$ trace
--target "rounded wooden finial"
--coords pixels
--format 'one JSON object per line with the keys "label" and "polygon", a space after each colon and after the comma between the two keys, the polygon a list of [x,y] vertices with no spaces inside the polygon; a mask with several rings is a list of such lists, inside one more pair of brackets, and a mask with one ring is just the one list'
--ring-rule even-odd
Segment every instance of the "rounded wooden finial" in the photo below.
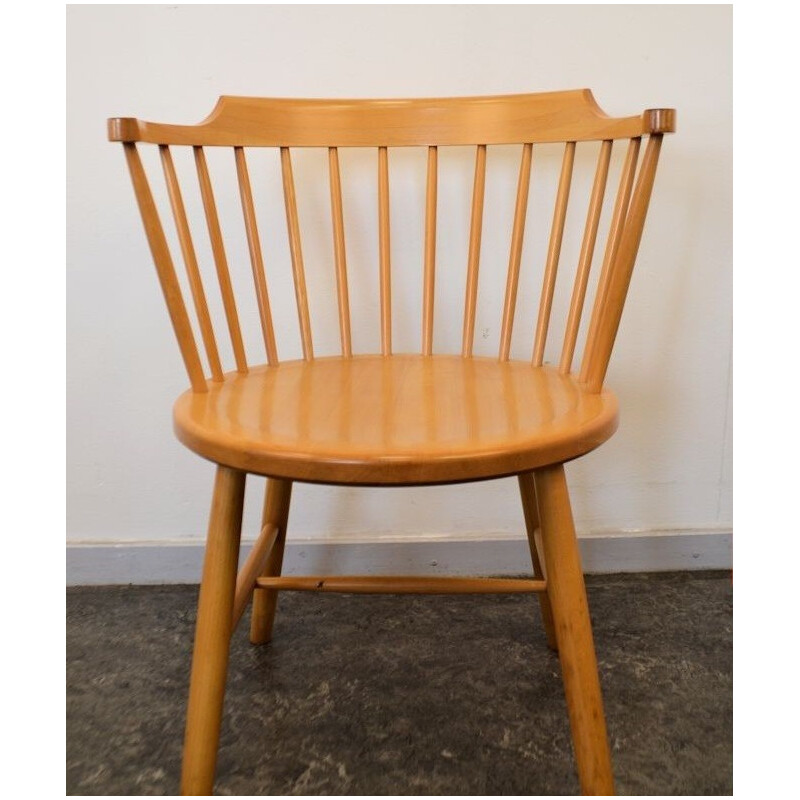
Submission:
{"label": "rounded wooden finial", "polygon": [[661,108],[657,109],[647,109],[643,114],[646,131],[652,134],[659,133],[670,133],[676,131],[676,113],[675,109],[669,108]]}

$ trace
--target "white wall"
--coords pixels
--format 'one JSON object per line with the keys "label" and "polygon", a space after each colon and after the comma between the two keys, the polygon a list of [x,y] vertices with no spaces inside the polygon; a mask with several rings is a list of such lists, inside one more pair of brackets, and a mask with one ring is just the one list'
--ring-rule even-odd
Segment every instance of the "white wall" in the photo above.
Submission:
{"label": "white wall", "polygon": [[[731,8],[720,6],[70,6],[68,10],[68,537],[71,542],[197,539],[204,535],[213,468],[180,446],[171,434],[171,403],[187,385],[167,321],[119,146],[105,142],[105,118],[116,115],[187,124],[204,118],[220,94],[291,96],[436,96],[505,93],[590,87],[606,112],[626,116],[657,105],[678,108],[678,134],[667,138],[640,255],[608,382],[620,396],[622,413],[619,433],[600,450],[568,468],[579,531],[725,528],[731,525]],[[514,480],[472,486],[393,490],[296,487],[291,536],[344,538],[362,533],[444,532],[502,534],[522,529]],[[296,165],[316,327],[317,350],[336,351],[335,309],[319,312],[331,286],[329,228],[311,234],[315,221],[327,226],[325,171],[319,187],[312,186],[319,158],[311,155]],[[404,210],[417,206],[418,189],[393,174],[394,253],[396,268],[396,335],[402,347],[416,345],[422,225]],[[504,279],[516,154],[497,155],[496,201],[488,210],[481,290],[488,298],[478,326],[488,328],[486,348],[497,333],[492,303],[499,302]],[[436,293],[440,308],[452,300],[454,323],[461,306],[471,180],[469,158],[455,155],[450,166],[454,182],[440,194],[457,209],[447,228],[440,222],[439,246],[444,255]],[[285,232],[280,201],[264,179],[261,185],[264,241],[274,247],[268,269],[274,292],[290,291]],[[371,270],[375,227],[368,225],[348,243],[353,269]],[[522,287],[536,285],[545,233],[526,244]],[[355,329],[364,349],[377,331],[375,306],[364,302]],[[514,353],[529,353],[532,311],[520,308]],[[549,225],[546,182],[539,183],[528,220]],[[277,307],[289,330],[285,353],[297,348],[293,311],[288,302]],[[353,216],[367,218],[373,185],[364,196],[349,199]],[[399,154],[395,160],[422,175],[425,156]],[[255,533],[259,499],[250,493],[246,535]],[[438,344],[451,348],[459,333],[445,333],[443,316]],[[353,159],[350,174],[368,177],[365,162]],[[271,178],[275,166],[265,155],[258,174]],[[578,245],[573,232],[565,245],[565,263]]]}

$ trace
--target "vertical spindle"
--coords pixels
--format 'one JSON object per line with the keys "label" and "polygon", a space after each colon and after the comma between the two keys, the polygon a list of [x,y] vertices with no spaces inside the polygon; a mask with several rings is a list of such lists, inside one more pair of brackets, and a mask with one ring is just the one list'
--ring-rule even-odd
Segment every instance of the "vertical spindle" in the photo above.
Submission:
{"label": "vertical spindle", "polygon": [[603,263],[596,291],[590,323],[587,333],[579,380],[582,384],[588,382],[589,366],[592,361],[599,323],[605,304],[612,264],[618,248],[631,195],[641,141],[638,136],[630,140],[621,174],[605,250]]}
{"label": "vertical spindle", "polygon": [[392,349],[391,298],[390,224],[389,192],[388,151],[386,147],[379,147],[379,235],[380,269],[381,323],[381,339],[382,355],[391,355]]}
{"label": "vertical spindle", "polygon": [[263,337],[269,365],[277,365],[278,361],[277,349],[275,340],[263,261],[250,182],[244,150],[242,147],[234,147],[235,158],[247,238]]}
{"label": "vertical spindle", "polygon": [[159,149],[169,198],[195,309],[213,380],[218,382],[223,380],[223,374],[205,294],[183,200],[171,153],[167,145],[160,145]]}
{"label": "vertical spindle", "polygon": [[532,153],[532,143],[525,143],[523,147],[518,183],[507,279],[500,342],[499,360],[503,361],[508,360],[510,349],[516,302],[520,267],[528,200]]}
{"label": "vertical spindle", "polygon": [[486,159],[486,145],[477,145],[470,228],[470,232],[465,299],[464,322],[462,338],[462,356],[471,357],[473,353],[475,320],[477,296],[485,185]]}
{"label": "vertical spindle", "polygon": [[612,140],[606,140],[602,143],[598,160],[581,248],[568,317],[559,370],[562,374],[568,374],[571,368],[594,251],[606,185],[612,148]]}
{"label": "vertical spindle", "polygon": [[209,235],[225,313],[235,359],[237,371],[243,374],[248,371],[236,305],[212,187],[204,152],[202,147],[194,146],[195,162]]}
{"label": "vertical spindle", "polygon": [[559,182],[547,255],[534,344],[533,359],[533,366],[542,366],[555,287],[558,265],[562,243],[573,168],[576,142],[566,142]]}
{"label": "vertical spindle", "polygon": [[436,224],[437,200],[437,183],[438,151],[436,146],[428,146],[428,158],[426,200],[425,246],[423,308],[422,350],[424,355],[432,355],[433,339],[434,294],[435,280]]}
{"label": "vertical spindle", "polygon": [[352,354],[349,301],[344,230],[342,194],[338,151],[336,147],[329,147],[329,163],[330,187],[333,228],[334,250],[336,269],[338,305],[342,355],[349,358]]}
{"label": "vertical spindle", "polygon": [[183,299],[168,246],[146,175],[135,142],[124,142],[123,146],[143,224],[169,314],[179,347],[194,392],[207,392],[207,387],[190,322]]}
{"label": "vertical spindle", "polygon": [[313,359],[313,347],[305,277],[295,190],[290,151],[288,147],[281,147],[280,151],[286,215],[296,300],[300,327],[301,341],[304,359],[309,360]]}

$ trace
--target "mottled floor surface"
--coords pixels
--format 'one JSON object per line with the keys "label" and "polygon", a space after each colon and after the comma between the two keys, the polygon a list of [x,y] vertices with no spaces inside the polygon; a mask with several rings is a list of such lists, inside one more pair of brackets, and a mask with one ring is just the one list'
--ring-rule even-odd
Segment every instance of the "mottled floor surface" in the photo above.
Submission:
{"label": "mottled floor surface", "polygon": [[[215,791],[225,795],[296,794],[382,795],[387,794],[573,794],[578,792],[557,657],[547,649],[533,596],[392,597],[286,593],[281,599],[273,644],[255,648],[248,643],[246,619],[234,636]],[[590,576],[588,586],[618,793],[624,794],[730,794],[732,790],[732,591],[729,573]],[[195,586],[82,588],[67,590],[67,794],[176,794],[195,609]]]}

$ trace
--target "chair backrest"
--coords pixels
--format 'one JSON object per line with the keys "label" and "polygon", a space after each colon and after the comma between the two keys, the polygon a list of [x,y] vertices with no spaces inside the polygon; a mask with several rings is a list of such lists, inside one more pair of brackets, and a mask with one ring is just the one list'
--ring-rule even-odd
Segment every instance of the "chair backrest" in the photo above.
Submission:
{"label": "chair backrest", "polygon": [[[192,388],[200,393],[207,390],[205,372],[159,213],[136,142],[158,144],[168,196],[201,339],[205,350],[212,381],[223,381],[223,369],[171,147],[192,147],[203,210],[237,372],[247,373],[248,365],[205,147],[232,148],[261,329],[268,364],[277,365],[279,357],[245,148],[279,148],[288,236],[303,357],[311,360],[314,352],[292,160],[292,148],[327,148],[333,240],[330,268],[335,270],[341,355],[353,355],[339,147],[375,148],[377,155],[379,270],[381,354],[392,354],[392,273],[390,239],[389,150],[398,147],[427,148],[423,266],[421,353],[433,354],[433,337],[439,147],[470,145],[475,150],[461,355],[473,356],[488,146],[518,144],[521,152],[497,358],[508,360],[517,301],[534,145],[564,143],[533,343],[532,364],[543,364],[578,142],[600,143],[564,332],[559,371],[571,374],[606,192],[613,142],[623,138],[627,143],[595,290],[577,378],[590,391],[601,390],[643,229],[663,134],[674,130],[675,115],[672,109],[653,109],[636,116],[612,119],[601,111],[588,89],[562,92],[469,98],[394,100],[316,100],[222,97],[207,120],[192,126],[149,123],[130,118],[109,119],[109,139],[123,144],[146,234]],[[643,157],[639,158],[643,136],[648,138]]]}

